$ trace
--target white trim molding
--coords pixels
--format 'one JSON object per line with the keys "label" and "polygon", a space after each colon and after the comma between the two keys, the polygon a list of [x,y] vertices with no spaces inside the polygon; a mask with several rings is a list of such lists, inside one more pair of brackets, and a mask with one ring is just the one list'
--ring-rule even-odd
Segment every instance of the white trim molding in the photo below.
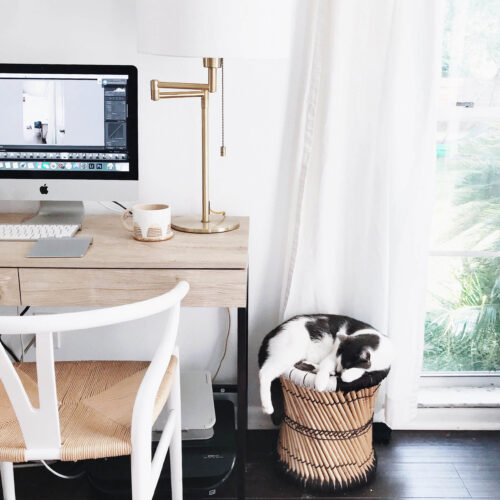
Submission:
{"label": "white trim molding", "polygon": [[400,430],[448,430],[452,431],[467,430],[485,431],[490,430],[500,430],[500,408],[418,408],[416,418],[407,424],[397,429]]}

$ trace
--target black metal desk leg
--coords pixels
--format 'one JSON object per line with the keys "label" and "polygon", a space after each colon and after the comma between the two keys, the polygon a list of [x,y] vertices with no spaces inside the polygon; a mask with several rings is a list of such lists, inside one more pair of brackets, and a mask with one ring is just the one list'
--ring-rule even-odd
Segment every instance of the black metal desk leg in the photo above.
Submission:
{"label": "black metal desk leg", "polygon": [[248,410],[248,302],[246,308],[238,308],[238,344],[237,361],[238,365],[237,372],[238,400],[237,409],[237,423],[238,427],[237,438],[237,451],[238,449],[237,462],[238,498],[244,500],[246,496],[245,481],[247,444]]}

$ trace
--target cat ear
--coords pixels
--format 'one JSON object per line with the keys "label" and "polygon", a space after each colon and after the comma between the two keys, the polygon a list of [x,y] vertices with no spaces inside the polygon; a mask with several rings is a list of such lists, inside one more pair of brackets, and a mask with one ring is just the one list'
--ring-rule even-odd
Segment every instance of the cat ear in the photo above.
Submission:
{"label": "cat ear", "polygon": [[337,333],[337,336],[336,336],[339,340],[341,342],[345,340],[348,336],[346,334],[342,333]]}
{"label": "cat ear", "polygon": [[362,352],[360,356],[361,360],[369,362],[371,358],[371,354],[369,350],[366,350]]}

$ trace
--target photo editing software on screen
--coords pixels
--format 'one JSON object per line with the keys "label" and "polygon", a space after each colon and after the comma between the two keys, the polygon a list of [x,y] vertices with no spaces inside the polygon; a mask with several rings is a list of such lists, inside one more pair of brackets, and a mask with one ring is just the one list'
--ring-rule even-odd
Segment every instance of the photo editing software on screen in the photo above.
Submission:
{"label": "photo editing software on screen", "polygon": [[128,75],[24,74],[0,73],[0,170],[27,170],[84,171],[129,172],[129,154],[127,144],[127,119],[128,115],[127,92]]}

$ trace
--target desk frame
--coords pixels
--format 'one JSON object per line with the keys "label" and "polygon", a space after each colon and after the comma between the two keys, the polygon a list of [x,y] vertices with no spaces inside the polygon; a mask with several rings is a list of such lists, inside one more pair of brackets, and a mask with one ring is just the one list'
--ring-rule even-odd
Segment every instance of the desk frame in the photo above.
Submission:
{"label": "desk frame", "polygon": [[237,371],[237,384],[238,388],[237,407],[237,470],[238,492],[238,498],[244,500],[246,497],[246,470],[247,448],[248,418],[248,277],[247,280],[247,303],[245,308],[238,308]]}

